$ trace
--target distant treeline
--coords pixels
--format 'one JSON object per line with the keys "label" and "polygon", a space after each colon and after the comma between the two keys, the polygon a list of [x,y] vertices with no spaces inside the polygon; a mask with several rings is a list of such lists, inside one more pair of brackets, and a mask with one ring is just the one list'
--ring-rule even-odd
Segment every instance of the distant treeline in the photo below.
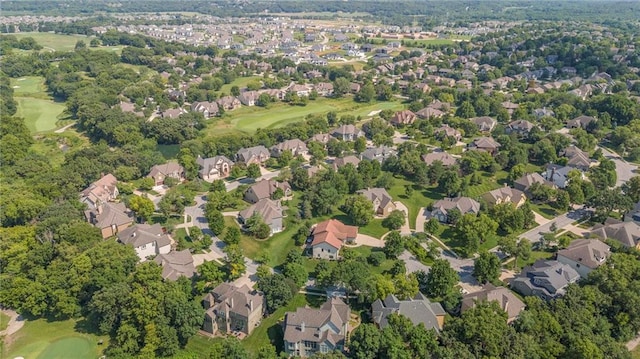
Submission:
{"label": "distant treeline", "polygon": [[496,20],[585,20],[597,22],[612,21],[637,21],[640,17],[640,1],[606,1],[602,0],[586,1],[533,1],[529,0],[465,1],[404,1],[401,5],[394,1],[247,1],[242,2],[230,1],[174,1],[144,0],[124,2],[117,2],[102,0],[93,1],[29,0],[23,1],[15,0],[3,2],[3,12],[9,13],[64,15],[86,15],[102,12],[109,13],[156,12],[193,12],[221,16],[250,16],[260,14],[295,13],[351,12],[368,13],[386,23],[402,25],[425,21],[409,16],[421,16],[432,22],[446,22]]}

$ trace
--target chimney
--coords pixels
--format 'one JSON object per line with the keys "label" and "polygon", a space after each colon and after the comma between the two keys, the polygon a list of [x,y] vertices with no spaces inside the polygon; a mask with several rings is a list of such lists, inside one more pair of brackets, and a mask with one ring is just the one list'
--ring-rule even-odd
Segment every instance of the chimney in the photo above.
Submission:
{"label": "chimney", "polygon": [[249,306],[250,312],[253,312],[254,308],[253,304],[253,300],[249,300]]}
{"label": "chimney", "polygon": [[234,307],[234,300],[232,296],[229,300],[229,307],[232,308]]}
{"label": "chimney", "polygon": [[305,330],[305,324],[306,323],[302,322],[300,328],[301,332],[304,332]]}

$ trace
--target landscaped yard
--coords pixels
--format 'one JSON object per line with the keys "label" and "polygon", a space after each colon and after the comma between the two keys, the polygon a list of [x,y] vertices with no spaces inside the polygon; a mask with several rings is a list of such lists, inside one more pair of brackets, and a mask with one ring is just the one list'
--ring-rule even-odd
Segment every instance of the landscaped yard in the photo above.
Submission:
{"label": "landscaped yard", "polygon": [[[400,201],[409,209],[409,227],[418,231],[422,231],[422,228],[415,228],[416,224],[416,218],[421,207],[427,207],[429,204],[434,202],[443,198],[444,197],[432,188],[426,188],[402,178],[394,178],[394,184],[388,191],[395,201]],[[405,191],[406,185],[411,185],[414,190],[410,197],[407,198]]]}
{"label": "landscaped yard", "polygon": [[84,322],[75,320],[49,322],[45,319],[24,322],[24,327],[14,335],[10,345],[4,348],[5,352],[2,357],[11,358],[21,356],[27,359],[50,359],[63,358],[75,359],[96,358],[102,355],[103,346],[98,345],[99,339],[107,343],[109,339],[108,336],[98,336],[94,334],[88,334]]}
{"label": "landscaped yard", "polygon": [[213,120],[206,131],[208,135],[219,136],[235,132],[252,133],[261,128],[275,128],[282,127],[288,124],[303,121],[309,114],[321,114],[335,111],[340,115],[366,116],[373,111],[388,109],[399,110],[404,106],[399,102],[384,102],[368,104],[361,104],[354,102],[351,98],[335,99],[320,98],[310,102],[305,106],[293,106],[281,102],[272,104],[266,109],[258,106],[246,107],[227,112],[222,119]]}

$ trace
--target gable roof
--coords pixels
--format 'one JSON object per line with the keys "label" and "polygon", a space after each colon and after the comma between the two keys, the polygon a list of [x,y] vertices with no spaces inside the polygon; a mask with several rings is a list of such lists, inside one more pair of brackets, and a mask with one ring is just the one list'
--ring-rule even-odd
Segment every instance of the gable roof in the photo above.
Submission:
{"label": "gable roof", "polygon": [[358,227],[346,225],[335,219],[330,219],[317,224],[312,231],[313,240],[310,246],[314,246],[323,243],[327,243],[335,248],[340,249],[342,246],[343,242],[350,238],[355,238],[358,233]]}
{"label": "gable roof", "polygon": [[514,185],[517,184],[526,190],[530,187],[535,183],[538,183],[552,187],[556,187],[553,183],[547,180],[541,175],[538,173],[527,173],[518,179],[514,181]]}
{"label": "gable roof", "polygon": [[494,139],[491,137],[479,137],[473,141],[471,145],[479,149],[486,149],[484,148],[492,149],[496,149],[502,146]]}
{"label": "gable roof", "polygon": [[100,200],[104,202],[107,202],[111,196],[115,193],[117,188],[116,186],[118,181],[115,176],[110,173],[103,176],[99,179],[91,184],[85,189],[81,192],[81,196],[89,199],[94,203]]}
{"label": "gable roof", "polygon": [[388,324],[387,317],[393,313],[406,316],[415,325],[423,324],[428,329],[434,329],[438,331],[442,329],[438,321],[438,316],[444,316],[445,312],[440,303],[432,303],[422,294],[418,293],[414,299],[400,300],[394,295],[390,294],[383,301],[379,299],[372,304],[372,314],[374,322],[379,325],[383,330]]}
{"label": "gable roof", "polygon": [[441,200],[436,201],[433,205],[433,209],[438,209],[445,213],[453,209],[458,209],[462,214],[471,213],[478,213],[480,209],[480,204],[476,201],[471,198],[467,197],[459,197],[455,198],[445,198]]}
{"label": "gable roof", "polygon": [[409,110],[405,110],[397,112],[391,117],[390,122],[394,124],[411,124],[415,122],[416,118],[416,114]]}
{"label": "gable roof", "polygon": [[486,116],[482,116],[480,117],[470,118],[469,120],[477,125],[480,131],[490,131],[494,128],[497,123],[498,122],[494,119],[490,117]]}
{"label": "gable roof", "polygon": [[250,161],[253,157],[267,156],[269,155],[269,151],[264,146],[261,145],[257,146],[246,148],[239,149],[236,155],[238,159],[241,159],[245,161]]}
{"label": "gable roof", "polygon": [[337,169],[345,165],[349,164],[349,163],[354,165],[354,167],[357,167],[360,162],[360,161],[356,156],[350,155],[345,157],[339,158],[337,158],[334,160],[332,165],[333,169],[337,171]]}
{"label": "gable roof", "polygon": [[462,297],[461,310],[463,312],[475,306],[477,302],[486,301],[488,302],[493,301],[497,302],[500,306],[502,310],[506,312],[510,320],[516,318],[521,311],[525,309],[525,304],[507,288],[501,286],[497,287],[491,284],[486,284],[481,291],[467,294]]}
{"label": "gable roof", "polygon": [[377,199],[380,203],[380,207],[385,208],[389,203],[393,204],[393,200],[385,188],[366,188],[368,189],[359,190],[355,193],[362,195],[371,201],[375,201]]}
{"label": "gable roof", "polygon": [[568,265],[552,260],[538,260],[531,266],[525,267],[522,271],[511,283],[519,282],[532,289],[543,292],[548,297],[553,297],[564,294],[564,290],[566,286],[577,281],[580,277],[576,271]]}
{"label": "gable roof", "polygon": [[307,341],[321,343],[328,341],[333,345],[344,340],[346,334],[344,330],[348,324],[350,315],[350,308],[340,298],[329,298],[319,309],[307,307],[297,308],[295,312],[288,312],[285,314],[284,327],[284,341],[290,343],[297,343],[303,341]]}
{"label": "gable roof", "polygon": [[134,222],[130,213],[130,212],[123,203],[114,203],[108,202],[103,204],[100,212],[93,210],[89,210],[85,211],[85,215],[88,221],[96,227],[100,229],[110,227],[114,225],[118,227],[125,224]]}
{"label": "gable roof", "polygon": [[485,193],[482,197],[496,204],[497,200],[505,200],[506,198],[510,198],[510,201],[515,204],[519,202],[525,196],[523,192],[519,190],[509,187],[505,186]]}
{"label": "gable roof", "polygon": [[153,225],[145,224],[136,224],[121,231],[117,236],[119,241],[122,243],[131,245],[135,248],[156,242],[158,248],[170,245],[171,241],[168,235],[164,231],[161,225],[157,223]]}
{"label": "gable roof", "polygon": [[567,258],[575,262],[577,262],[591,269],[595,269],[604,263],[610,255],[610,247],[599,240],[577,239],[572,242],[567,248],[558,251],[557,255]]}
{"label": "gable roof", "polygon": [[621,222],[609,221],[609,223],[603,224],[596,224],[590,234],[598,236],[604,239],[615,239],[627,247],[636,247],[640,241],[640,226],[634,222]]}
{"label": "gable roof", "polygon": [[304,142],[299,139],[295,139],[287,140],[277,144],[272,147],[272,150],[283,151],[289,150],[293,152],[299,150],[304,151],[308,151],[307,146]]}
{"label": "gable roof", "polygon": [[281,182],[277,182],[276,180],[263,180],[250,186],[249,189],[257,196],[258,200],[270,198],[273,193],[279,188],[286,192],[286,191],[291,189],[289,183],[285,181]]}
{"label": "gable roof", "polygon": [[201,175],[205,175],[209,173],[213,168],[217,168],[224,163],[226,163],[230,166],[234,165],[234,162],[229,159],[225,156],[218,156],[207,158],[203,158],[200,156],[196,157],[196,162],[201,168],[199,172]]}
{"label": "gable roof", "polygon": [[274,219],[281,218],[283,217],[282,213],[283,209],[280,205],[280,203],[272,200],[268,198],[263,198],[256,203],[245,209],[239,212],[239,216],[245,219],[249,218],[255,214],[259,215],[263,220],[264,222],[268,224],[272,223]]}
{"label": "gable roof", "polygon": [[428,165],[432,165],[435,161],[439,161],[445,166],[451,166],[457,163],[457,159],[448,153],[444,151],[440,152],[433,152],[423,155],[422,156],[422,160]]}
{"label": "gable roof", "polygon": [[180,164],[173,162],[169,162],[167,163],[153,166],[150,171],[147,177],[153,177],[159,174],[166,176],[173,173],[184,173],[184,168]]}
{"label": "gable roof", "polygon": [[222,283],[205,296],[205,302],[209,303],[211,307],[207,309],[207,315],[212,316],[219,312],[231,312],[242,316],[248,318],[252,311],[263,305],[264,299],[263,294],[252,290],[245,284],[241,288],[229,283]]}
{"label": "gable roof", "polygon": [[160,254],[155,257],[154,261],[162,266],[162,278],[170,280],[176,280],[181,276],[192,278],[196,271],[193,262],[193,258],[188,248],[182,251],[172,251],[166,254]]}

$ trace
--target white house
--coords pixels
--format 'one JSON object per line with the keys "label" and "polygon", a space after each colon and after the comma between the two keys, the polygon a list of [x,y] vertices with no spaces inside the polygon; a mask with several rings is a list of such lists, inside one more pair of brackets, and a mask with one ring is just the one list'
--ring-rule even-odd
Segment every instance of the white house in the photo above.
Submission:
{"label": "white house", "polygon": [[159,254],[166,254],[170,252],[171,248],[171,238],[165,232],[163,228],[158,224],[151,225],[145,224],[137,224],[119,232],[117,236],[118,237],[118,241],[124,244],[132,245],[141,261],[145,261],[148,257],[155,256]]}

